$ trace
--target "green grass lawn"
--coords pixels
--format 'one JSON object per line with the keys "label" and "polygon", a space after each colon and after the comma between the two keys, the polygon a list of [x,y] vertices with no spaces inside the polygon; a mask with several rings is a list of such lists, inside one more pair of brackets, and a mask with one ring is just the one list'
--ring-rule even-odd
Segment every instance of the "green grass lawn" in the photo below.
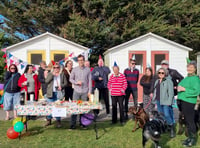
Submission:
{"label": "green grass lawn", "polygon": [[[128,121],[123,127],[119,124],[114,125],[110,125],[109,121],[102,122],[98,122],[98,130],[99,138],[100,139],[96,140],[95,133],[93,129],[93,125],[91,125],[86,131],[78,127],[75,131],[68,131],[69,126],[69,122],[62,122],[63,127],[60,129],[55,128],[54,125],[47,128],[44,128],[45,121],[35,120],[37,121],[28,121],[28,132],[23,131],[22,135],[21,140],[17,139],[12,140],[7,138],[6,132],[8,128],[12,127],[12,121],[0,121],[0,148],[37,148],[41,147],[46,148],[56,148],[54,147],[63,148],[142,148],[142,130],[140,129],[133,133],[131,131],[134,124],[132,120]],[[181,141],[185,139],[185,135],[178,135],[174,138],[170,140],[169,133],[167,133],[162,135],[160,145],[164,148],[182,148]],[[152,142],[148,141],[146,148],[153,148]],[[200,140],[198,140],[196,148],[200,148]]]}

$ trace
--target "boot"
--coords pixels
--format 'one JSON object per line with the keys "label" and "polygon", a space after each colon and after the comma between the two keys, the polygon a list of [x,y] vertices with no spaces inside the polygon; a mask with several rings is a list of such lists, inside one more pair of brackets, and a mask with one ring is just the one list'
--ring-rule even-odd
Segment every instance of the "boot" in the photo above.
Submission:
{"label": "boot", "polygon": [[61,120],[57,120],[56,128],[57,126],[57,128],[61,128]]}
{"label": "boot", "polygon": [[47,124],[46,122],[45,127],[49,126],[50,124],[51,126],[51,119],[47,119]]}
{"label": "boot", "polygon": [[170,128],[170,137],[173,138],[176,136],[175,130],[173,125],[171,125]]}
{"label": "boot", "polygon": [[196,134],[190,134],[189,137],[190,141],[189,139],[188,142],[184,143],[184,146],[188,147],[192,147],[192,146],[196,145]]}

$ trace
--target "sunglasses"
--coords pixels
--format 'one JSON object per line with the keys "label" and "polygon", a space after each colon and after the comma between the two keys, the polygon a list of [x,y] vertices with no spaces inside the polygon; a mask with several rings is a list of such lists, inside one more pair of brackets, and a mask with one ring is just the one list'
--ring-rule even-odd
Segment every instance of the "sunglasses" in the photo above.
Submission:
{"label": "sunglasses", "polygon": [[15,70],[17,68],[9,68]]}
{"label": "sunglasses", "polygon": [[163,74],[164,75],[166,73],[162,72],[158,72],[158,74]]}
{"label": "sunglasses", "polygon": [[53,69],[59,69],[61,67],[53,67]]}
{"label": "sunglasses", "polygon": [[130,64],[135,65],[137,63],[132,63]]}

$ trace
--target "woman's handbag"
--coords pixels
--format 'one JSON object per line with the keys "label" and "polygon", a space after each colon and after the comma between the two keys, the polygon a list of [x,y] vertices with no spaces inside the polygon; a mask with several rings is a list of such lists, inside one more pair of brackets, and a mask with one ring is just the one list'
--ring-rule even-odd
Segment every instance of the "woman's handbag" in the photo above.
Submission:
{"label": "woman's handbag", "polygon": [[57,99],[59,100],[63,100],[65,96],[65,94],[64,90],[59,90],[61,91],[57,90]]}

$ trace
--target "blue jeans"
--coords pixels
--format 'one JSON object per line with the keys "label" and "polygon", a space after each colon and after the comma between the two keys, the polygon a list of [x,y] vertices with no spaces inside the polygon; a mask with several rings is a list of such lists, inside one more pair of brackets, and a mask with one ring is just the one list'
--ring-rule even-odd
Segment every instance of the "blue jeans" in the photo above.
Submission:
{"label": "blue jeans", "polygon": [[166,121],[168,125],[172,125],[174,122],[174,120],[173,117],[174,119],[173,110],[172,106],[168,105],[170,106],[166,105],[160,105],[160,101],[157,101],[157,109],[159,113],[163,113]]}
{"label": "blue jeans", "polygon": [[5,92],[4,97],[4,102],[3,103],[5,112],[6,111],[13,110],[15,105],[20,104],[20,92],[15,93],[11,93]]}
{"label": "blue jeans", "polygon": [[[53,94],[52,98],[47,98],[47,102],[54,102],[58,100],[57,96],[57,92],[53,92]],[[46,119],[52,119],[52,115],[50,115],[46,117],[48,118]],[[61,117],[56,117],[57,122],[59,120],[61,120]]]}

